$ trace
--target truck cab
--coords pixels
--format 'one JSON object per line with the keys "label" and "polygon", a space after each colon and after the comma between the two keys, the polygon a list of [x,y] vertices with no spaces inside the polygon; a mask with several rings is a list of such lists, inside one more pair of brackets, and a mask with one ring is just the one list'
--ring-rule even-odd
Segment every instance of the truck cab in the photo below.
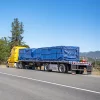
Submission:
{"label": "truck cab", "polygon": [[19,49],[23,49],[27,47],[18,46],[14,46],[11,51],[10,55],[7,61],[7,65],[5,66],[10,67],[16,67],[16,63],[18,62],[19,53]]}

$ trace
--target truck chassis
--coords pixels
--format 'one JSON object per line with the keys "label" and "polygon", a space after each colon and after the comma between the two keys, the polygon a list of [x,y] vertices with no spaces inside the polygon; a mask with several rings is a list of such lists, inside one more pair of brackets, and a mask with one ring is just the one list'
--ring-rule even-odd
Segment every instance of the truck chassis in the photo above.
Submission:
{"label": "truck chassis", "polygon": [[43,70],[46,71],[56,71],[62,73],[69,73],[80,74],[84,74],[84,72],[87,74],[91,74],[92,70],[92,66],[91,63],[87,62],[78,62],[64,61],[45,61],[31,60],[19,60],[19,62],[16,62],[15,65],[16,68],[25,69],[30,69],[28,68],[37,69],[39,66],[40,71],[41,69],[41,67],[44,66]]}

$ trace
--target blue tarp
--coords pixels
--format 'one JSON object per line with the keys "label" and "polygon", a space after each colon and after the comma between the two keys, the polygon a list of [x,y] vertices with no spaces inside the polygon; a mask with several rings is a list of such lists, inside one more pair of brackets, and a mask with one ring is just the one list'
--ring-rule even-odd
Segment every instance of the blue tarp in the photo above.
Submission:
{"label": "blue tarp", "polygon": [[26,48],[24,49],[20,49],[19,52],[19,60],[31,60],[32,58],[32,52],[36,49],[33,48],[29,49],[31,48]]}
{"label": "blue tarp", "polygon": [[66,61],[79,61],[79,47],[71,46],[55,46],[57,47],[52,47],[38,48],[37,49],[35,48],[21,49],[19,52],[19,60],[32,60],[47,61],[63,61],[61,60]]}

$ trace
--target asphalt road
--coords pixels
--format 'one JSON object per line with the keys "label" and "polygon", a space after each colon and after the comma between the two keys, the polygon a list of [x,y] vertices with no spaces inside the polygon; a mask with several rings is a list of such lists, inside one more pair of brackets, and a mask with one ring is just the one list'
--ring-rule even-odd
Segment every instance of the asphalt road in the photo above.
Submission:
{"label": "asphalt road", "polygon": [[47,72],[41,71],[29,70],[10,68],[1,68],[0,66],[0,100],[100,100],[100,79],[99,77],[95,77],[78,75],[65,74],[53,72]]}

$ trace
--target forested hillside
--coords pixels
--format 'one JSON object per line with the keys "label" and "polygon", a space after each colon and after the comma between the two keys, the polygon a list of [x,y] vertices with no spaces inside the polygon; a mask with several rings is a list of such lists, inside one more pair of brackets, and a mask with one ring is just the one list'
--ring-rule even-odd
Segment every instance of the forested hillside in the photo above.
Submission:
{"label": "forested hillside", "polygon": [[88,52],[80,53],[80,56],[83,56],[88,57],[94,59],[100,59],[100,51],[95,51],[93,52]]}

